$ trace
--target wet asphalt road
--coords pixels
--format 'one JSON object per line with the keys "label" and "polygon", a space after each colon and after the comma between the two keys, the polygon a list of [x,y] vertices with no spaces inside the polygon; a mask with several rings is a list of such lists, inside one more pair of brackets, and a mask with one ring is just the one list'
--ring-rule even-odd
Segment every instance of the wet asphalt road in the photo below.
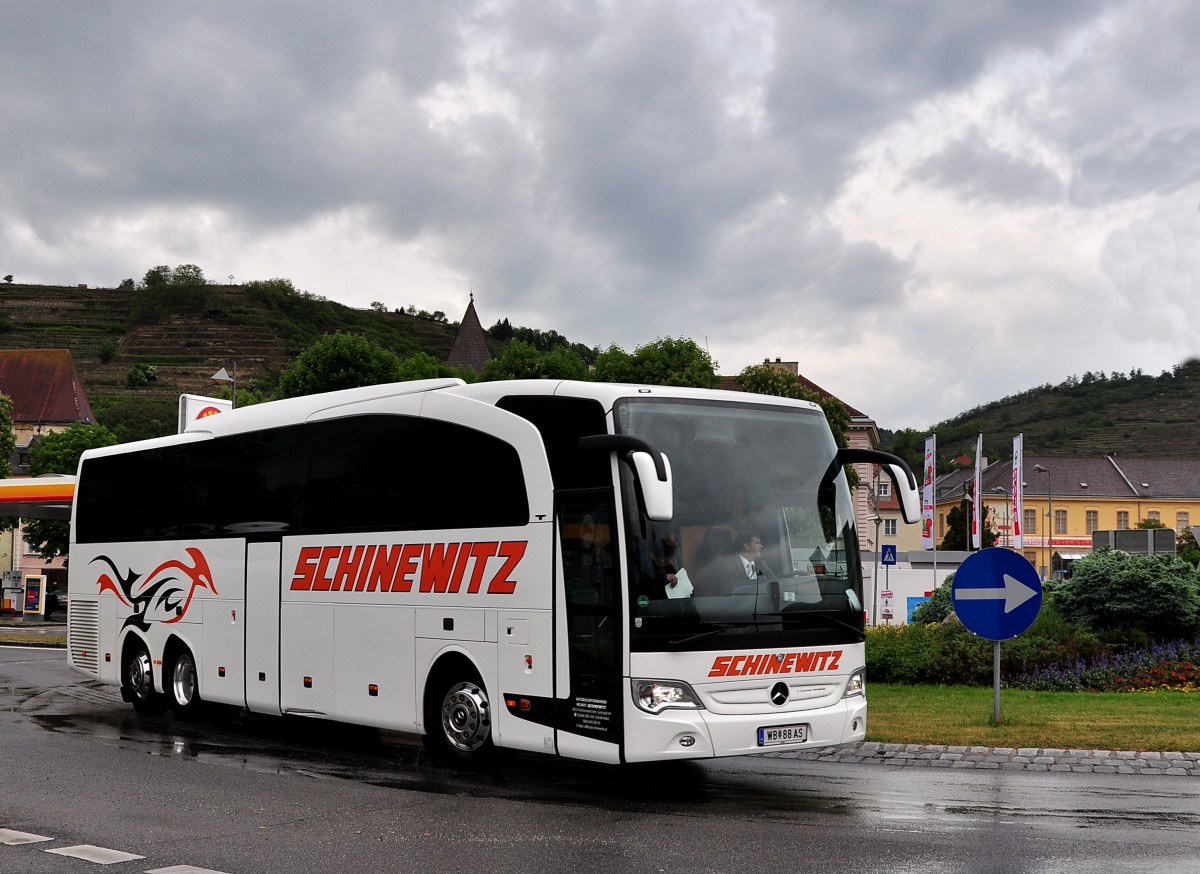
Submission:
{"label": "wet asphalt road", "polygon": [[523,755],[486,774],[461,774],[431,763],[413,737],[292,720],[243,717],[227,723],[182,724],[168,716],[142,721],[120,702],[115,689],[90,682],[67,670],[60,651],[0,649],[0,790],[0,827],[51,838],[39,844],[0,845],[0,871],[90,871],[89,863],[54,855],[49,849],[89,844],[145,857],[104,868],[108,871],[150,871],[182,865],[222,872],[282,871],[714,871],[1194,871],[1200,869],[1200,781],[1180,776],[920,765],[878,749],[858,762],[808,760],[790,754],[667,766],[616,768]]}

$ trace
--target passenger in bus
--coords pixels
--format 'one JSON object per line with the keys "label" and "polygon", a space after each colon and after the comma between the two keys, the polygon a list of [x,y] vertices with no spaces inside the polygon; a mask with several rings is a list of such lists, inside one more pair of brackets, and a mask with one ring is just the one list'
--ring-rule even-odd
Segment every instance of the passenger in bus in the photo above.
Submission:
{"label": "passenger in bus", "polygon": [[[727,550],[716,555],[707,564],[702,575],[697,580],[697,596],[729,595],[744,586],[755,584],[758,579],[775,577],[775,573],[762,556],[763,544],[759,535],[749,530],[740,532],[730,541],[726,529],[713,529],[710,534],[714,531],[725,531],[725,540],[730,544]],[[721,535],[714,535],[712,539],[716,543]],[[710,538],[706,535],[706,547]]]}
{"label": "passenger in bus", "polygon": [[690,591],[684,592],[687,587],[686,577],[678,566],[678,541],[672,534],[655,537],[655,543],[650,551],[651,567],[643,569],[641,591],[653,599],[684,597],[690,596]]}

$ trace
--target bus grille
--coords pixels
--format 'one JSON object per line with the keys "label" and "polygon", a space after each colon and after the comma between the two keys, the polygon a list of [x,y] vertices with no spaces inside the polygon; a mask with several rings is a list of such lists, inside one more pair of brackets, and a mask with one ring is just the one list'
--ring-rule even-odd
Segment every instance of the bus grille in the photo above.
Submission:
{"label": "bus grille", "polygon": [[68,616],[68,634],[69,650],[72,664],[78,668],[99,675],[99,660],[98,656],[99,640],[98,602],[77,602],[73,600],[69,603]]}

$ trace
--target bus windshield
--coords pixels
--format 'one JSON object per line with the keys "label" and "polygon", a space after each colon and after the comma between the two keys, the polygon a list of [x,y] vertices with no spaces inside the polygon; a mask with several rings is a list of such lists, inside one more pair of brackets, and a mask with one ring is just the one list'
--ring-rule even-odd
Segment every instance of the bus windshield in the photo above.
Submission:
{"label": "bus windshield", "polygon": [[668,522],[651,522],[640,512],[634,476],[622,468],[632,651],[713,650],[754,647],[812,646],[862,642],[864,635],[862,578],[850,495],[844,471],[832,467],[837,448],[823,414],[819,410],[774,405],[662,399],[627,399],[616,406],[618,432],[642,438],[668,456],[674,481],[674,517]]}

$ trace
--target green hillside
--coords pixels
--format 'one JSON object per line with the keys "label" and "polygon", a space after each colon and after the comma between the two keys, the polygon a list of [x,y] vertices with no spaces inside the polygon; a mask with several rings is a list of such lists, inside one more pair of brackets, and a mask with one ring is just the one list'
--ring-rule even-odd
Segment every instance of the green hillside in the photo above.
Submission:
{"label": "green hillside", "polygon": [[[0,285],[0,348],[69,348],[89,399],[101,422],[117,429],[122,438],[174,432],[180,393],[212,394],[216,387],[209,377],[220,368],[237,367],[239,388],[273,387],[282,368],[322,334],[344,331],[360,334],[405,358],[421,350],[443,360],[447,358],[458,325],[400,312],[359,310],[295,290],[283,279],[239,286],[211,285],[108,289],[10,284]],[[158,380],[134,390],[126,386],[126,375],[138,363],[155,366]]]}
{"label": "green hillside", "polygon": [[[272,389],[282,368],[319,336],[341,330],[360,334],[405,358],[421,350],[445,361],[456,333],[458,324],[406,313],[356,309],[296,290],[285,279],[239,285],[203,285],[107,289],[9,284],[0,284],[0,348],[68,348],[98,417],[124,438],[174,432],[177,400],[180,393],[211,394],[215,388],[209,377],[219,369],[237,363],[239,386]],[[1192,360],[1156,377],[1141,372],[1086,374],[983,405],[934,426],[942,461],[964,454],[973,455],[976,435],[984,433],[985,454],[993,461],[1010,457],[1012,436],[1024,432],[1027,453],[1056,455],[1116,453],[1123,456],[1200,457],[1200,361]],[[929,432],[882,432],[884,447],[904,445],[920,465],[920,443]],[[155,366],[158,380],[135,390],[125,384],[130,368],[139,363]]]}
{"label": "green hillside", "polygon": [[[1136,370],[1129,373],[1087,373],[1080,377],[1070,377],[1058,385],[1045,385],[981,406],[934,426],[930,431],[937,434],[939,458],[944,461],[959,455],[974,455],[976,436],[984,434],[984,453],[991,461],[1011,458],[1012,437],[1023,432],[1026,454],[1097,455],[1112,453],[1127,457],[1200,457],[1200,361],[1193,359],[1155,377]],[[887,437],[902,442],[930,433],[901,432]]]}

